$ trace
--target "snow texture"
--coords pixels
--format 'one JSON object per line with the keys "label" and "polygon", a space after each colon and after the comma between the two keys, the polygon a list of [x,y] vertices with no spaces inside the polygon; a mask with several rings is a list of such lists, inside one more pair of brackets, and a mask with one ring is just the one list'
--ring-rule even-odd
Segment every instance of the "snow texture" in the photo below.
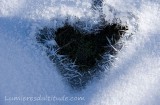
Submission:
{"label": "snow texture", "polygon": [[[51,24],[55,26],[61,23],[55,23],[58,21],[51,21],[57,19],[62,22],[69,16],[73,17],[75,16],[81,19],[90,18],[94,18],[91,8],[91,0],[19,0],[1,0],[0,3],[0,73],[0,105],[159,105],[160,101],[160,29],[160,1],[158,0],[104,0],[103,7],[103,11],[106,16],[106,20],[113,21],[111,20],[115,17],[122,19],[122,24],[129,24],[129,32],[134,34],[131,40],[126,41],[122,50],[118,53],[117,58],[109,72],[108,72],[99,80],[95,80],[85,89],[79,92],[75,92],[69,89],[67,85],[63,82],[63,78],[57,71],[56,66],[51,63],[45,54],[40,48],[36,46],[34,38],[36,27],[50,26]],[[18,101],[5,101],[5,97],[20,96],[40,96],[38,95],[58,96],[56,97],[66,96],[71,97],[78,96],[85,97],[85,101],[53,101],[55,102],[47,101],[28,102]]]}

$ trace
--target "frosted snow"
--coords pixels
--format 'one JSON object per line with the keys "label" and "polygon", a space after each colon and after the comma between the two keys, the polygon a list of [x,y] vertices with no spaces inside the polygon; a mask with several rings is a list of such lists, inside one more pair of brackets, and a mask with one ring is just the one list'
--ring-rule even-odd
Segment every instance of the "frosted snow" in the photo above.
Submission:
{"label": "frosted snow", "polygon": [[[135,33],[131,40],[126,41],[125,46],[117,56],[117,59],[114,64],[109,73],[108,73],[100,80],[95,80],[84,90],[80,92],[72,92],[63,81],[63,77],[56,71],[56,66],[52,64],[46,56],[40,49],[36,47],[32,38],[35,32],[35,27],[39,27],[49,24],[51,19],[58,18],[63,19],[67,16],[76,16],[80,18],[92,17],[92,11],[90,10],[91,4],[91,0],[86,1],[86,0],[33,0],[1,0],[0,3],[0,68],[0,105],[58,105],[97,105],[159,105],[160,101],[160,33],[160,4],[159,0],[111,0],[104,0],[104,11],[106,15],[106,19],[112,19],[114,15],[120,18],[129,25],[130,32]],[[4,96],[37,96],[40,95],[69,96],[81,96],[85,97],[85,101],[69,102],[45,102],[41,101],[37,102],[12,102],[4,101]],[[133,28],[137,28],[136,33]],[[111,10],[116,14],[112,14]],[[48,42],[52,44],[55,42]]]}

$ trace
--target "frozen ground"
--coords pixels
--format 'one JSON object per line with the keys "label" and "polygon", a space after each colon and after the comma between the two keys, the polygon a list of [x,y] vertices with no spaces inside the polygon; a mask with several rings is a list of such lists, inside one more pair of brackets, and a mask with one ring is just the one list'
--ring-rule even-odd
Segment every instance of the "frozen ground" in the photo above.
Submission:
{"label": "frozen ground", "polygon": [[[49,24],[50,20],[59,17],[63,18],[67,15],[76,16],[81,18],[84,17],[91,17],[91,13],[90,9],[91,4],[91,0],[85,0],[14,0],[1,0],[0,3],[0,105],[159,105],[160,103],[160,32],[160,4],[159,0],[104,0],[104,11],[107,17],[105,18],[113,18],[113,14],[110,12],[114,7],[115,15],[129,24],[130,30],[134,27],[136,22],[138,25],[137,30],[132,39],[126,42],[125,46],[118,55],[113,67],[111,69],[109,73],[99,81],[94,81],[84,90],[80,92],[72,92],[64,82],[61,76],[57,73],[56,68],[48,59],[42,51],[35,46],[34,41],[31,36],[33,35],[35,26],[39,27],[40,26]],[[44,96],[46,95],[60,97],[65,95],[69,97],[80,96],[85,97],[85,101],[40,101],[36,102],[24,101],[5,101],[5,97],[20,96],[31,96],[35,97],[40,95]]]}

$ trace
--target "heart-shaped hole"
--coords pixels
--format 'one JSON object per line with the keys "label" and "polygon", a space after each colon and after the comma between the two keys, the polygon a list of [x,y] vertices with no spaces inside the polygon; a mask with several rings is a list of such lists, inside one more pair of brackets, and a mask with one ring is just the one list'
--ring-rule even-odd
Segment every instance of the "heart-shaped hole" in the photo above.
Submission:
{"label": "heart-shaped hole", "polygon": [[[67,79],[73,88],[79,88],[84,87],[91,78],[93,78],[92,76],[96,74],[97,71],[99,71],[99,68],[95,69],[99,63],[100,62],[101,62],[106,54],[111,55],[116,55],[118,46],[117,48],[115,45],[125,33],[126,30],[128,30],[127,26],[124,26],[119,23],[107,24],[103,25],[103,27],[99,28],[99,31],[88,33],[80,31],[80,29],[75,26],[70,25],[67,23],[62,27],[61,27],[56,30],[55,30],[51,28],[44,27],[46,28],[41,29],[37,35],[37,41],[42,44],[48,48],[47,53],[51,60],[58,63],[61,72],[64,77],[67,77]],[[47,41],[54,41],[58,45],[50,44],[46,44]],[[57,53],[53,54],[49,53],[53,51]],[[70,74],[70,77],[66,76],[66,70],[69,76]],[[58,59],[55,60],[56,56]],[[77,76],[75,78],[75,75],[79,75]],[[68,68],[70,69],[72,70],[68,70]],[[109,56],[108,58],[105,59],[109,59]],[[57,57],[60,56],[62,57]]]}

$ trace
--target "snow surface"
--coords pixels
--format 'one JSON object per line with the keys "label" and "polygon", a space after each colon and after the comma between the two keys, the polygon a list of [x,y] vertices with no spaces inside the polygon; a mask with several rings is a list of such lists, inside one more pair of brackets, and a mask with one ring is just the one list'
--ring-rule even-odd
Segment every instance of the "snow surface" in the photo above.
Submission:
{"label": "snow surface", "polygon": [[[58,18],[63,20],[66,16],[76,16],[80,18],[92,17],[92,11],[90,10],[91,4],[91,0],[20,0],[0,0],[0,71],[0,105],[159,105],[160,103],[160,32],[160,1],[158,0],[104,0],[103,8],[106,15],[106,19],[111,19],[115,16],[122,19],[124,23],[129,24],[130,31],[134,32],[133,28],[137,28],[136,32],[131,40],[126,41],[125,46],[117,56],[117,59],[114,64],[109,73],[108,73],[100,80],[95,80],[84,90],[79,92],[75,92],[69,89],[69,88],[63,81],[63,77],[60,76],[56,70],[56,66],[51,63],[44,52],[43,52],[35,46],[36,41],[31,38],[35,32],[35,27],[39,27],[50,23],[51,19]],[[67,97],[80,96],[85,97],[85,101],[59,101],[49,102],[43,101],[33,102],[11,101],[5,101],[5,96],[40,96],[38,95],[59,96],[69,96]]]}

